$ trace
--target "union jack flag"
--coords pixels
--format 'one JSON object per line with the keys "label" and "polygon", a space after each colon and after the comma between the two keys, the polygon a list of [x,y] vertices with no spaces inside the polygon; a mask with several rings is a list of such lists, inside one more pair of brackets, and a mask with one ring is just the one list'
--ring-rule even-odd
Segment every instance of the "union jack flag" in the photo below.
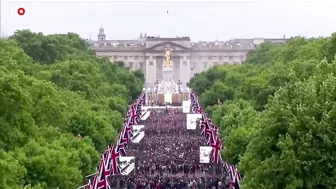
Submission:
{"label": "union jack flag", "polygon": [[205,133],[207,137],[207,145],[209,146],[214,144],[215,142],[215,137],[211,128],[206,128]]}
{"label": "union jack flag", "polygon": [[91,179],[89,179],[87,183],[85,185],[78,188],[76,189],[92,189]]}
{"label": "union jack flag", "polygon": [[111,188],[108,181],[109,179],[107,178],[111,175],[110,174],[109,170],[106,170],[106,166],[107,167],[105,162],[104,155],[102,155],[98,170],[98,174],[95,175],[92,187],[92,189],[109,189]]}
{"label": "union jack flag", "polygon": [[111,175],[117,175],[119,172],[119,165],[118,165],[120,154],[117,150],[117,148],[113,147],[110,148],[110,152],[111,156],[110,154],[111,168]]}
{"label": "union jack flag", "polygon": [[[141,108],[139,113],[138,111],[136,103],[135,105],[134,103],[131,107],[131,119],[130,124],[133,125],[137,124],[139,121],[140,123]],[[140,116],[139,114],[140,112]]]}
{"label": "union jack flag", "polygon": [[234,165],[230,165],[229,168],[230,166],[230,175],[232,183],[232,185],[233,189],[240,189],[240,182],[241,178],[240,174],[236,171],[236,169]]}
{"label": "union jack flag", "polygon": [[214,125],[210,119],[204,114],[203,113],[201,124],[201,136],[206,136],[208,141],[207,140],[207,145],[213,144],[215,141],[215,139],[218,135],[219,137],[219,127]]}
{"label": "union jack flag", "polygon": [[213,155],[213,163],[216,163],[217,164],[221,162],[219,161],[221,157],[220,151],[222,147],[221,141],[220,140],[218,135],[216,138],[216,139],[215,143],[212,143],[211,145],[214,150]]}
{"label": "union jack flag", "polygon": [[145,91],[140,99],[140,103],[141,105],[145,105],[146,101],[146,94]]}
{"label": "union jack flag", "polygon": [[117,151],[121,153],[123,155],[127,155],[126,148],[127,150],[127,145],[130,137],[131,139],[132,135],[132,126],[129,126],[129,127],[125,125],[120,134],[119,135],[118,141],[117,144]]}

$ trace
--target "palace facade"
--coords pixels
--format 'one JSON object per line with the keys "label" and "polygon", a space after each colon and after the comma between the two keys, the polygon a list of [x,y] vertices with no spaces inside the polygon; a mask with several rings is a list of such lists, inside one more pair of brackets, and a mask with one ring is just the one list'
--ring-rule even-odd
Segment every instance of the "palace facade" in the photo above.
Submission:
{"label": "palace facade", "polygon": [[199,73],[219,64],[241,64],[246,58],[248,52],[254,49],[260,44],[264,42],[278,42],[282,43],[288,41],[285,37],[278,39],[265,39],[261,38],[247,39],[236,39],[228,41],[200,42],[192,42],[189,37],[166,38],[158,36],[154,37],[141,34],[139,38],[135,40],[106,40],[106,36],[103,28],[100,28],[97,41],[90,41],[97,55],[101,57],[103,56],[109,58],[111,62],[122,61],[131,69],[141,69],[145,73],[146,81],[146,87],[152,87],[157,85],[163,78],[163,69],[165,48],[172,48],[173,79],[184,87],[194,74]]}

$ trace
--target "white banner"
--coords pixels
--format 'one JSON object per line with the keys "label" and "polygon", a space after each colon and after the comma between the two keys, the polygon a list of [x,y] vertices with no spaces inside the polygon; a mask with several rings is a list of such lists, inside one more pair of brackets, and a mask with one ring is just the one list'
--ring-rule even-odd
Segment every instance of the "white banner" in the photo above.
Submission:
{"label": "white banner", "polygon": [[172,94],[170,93],[165,93],[164,95],[164,99],[165,103],[170,103],[171,105],[172,101]]}
{"label": "white banner", "polygon": [[210,146],[200,146],[200,163],[210,163],[210,159],[212,150],[212,147]]}
{"label": "white banner", "polygon": [[177,109],[182,107],[180,106],[173,106],[168,105],[164,106],[143,106],[142,108],[142,112],[143,110],[152,109],[165,109],[166,107],[171,108],[176,108]]}
{"label": "white banner", "polygon": [[145,126],[143,125],[133,125],[133,133],[132,142],[134,143],[138,143],[142,140],[145,135],[145,131],[143,130]]}
{"label": "white banner", "polygon": [[182,101],[183,113],[190,113],[190,107],[191,101],[189,100],[185,101]]}
{"label": "white banner", "polygon": [[153,108],[150,106],[141,106],[141,110],[143,111],[147,111],[149,108]]}
{"label": "white banner", "polygon": [[141,120],[145,120],[150,116],[151,112],[147,110],[148,111],[142,111]]}
{"label": "white banner", "polygon": [[121,175],[129,175],[133,170],[134,172],[135,166],[135,157],[133,156],[120,156],[119,159],[119,166]]}
{"label": "white banner", "polygon": [[197,125],[197,120],[198,118],[202,118],[202,114],[187,114],[187,129],[195,130]]}

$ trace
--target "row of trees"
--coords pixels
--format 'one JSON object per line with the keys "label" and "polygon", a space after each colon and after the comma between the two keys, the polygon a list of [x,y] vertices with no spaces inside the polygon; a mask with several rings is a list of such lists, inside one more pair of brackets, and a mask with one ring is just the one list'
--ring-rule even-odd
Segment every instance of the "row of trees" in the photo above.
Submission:
{"label": "row of trees", "polygon": [[107,58],[98,58],[85,42],[78,35],[73,33],[52,35],[44,35],[40,33],[34,33],[28,30],[17,31],[17,32],[7,40],[0,39],[0,124],[1,128],[0,137],[0,188],[22,188],[27,185],[31,188],[59,188],[66,189],[75,188],[83,184],[86,175],[93,173],[99,161],[99,154],[116,138],[118,129],[122,126],[123,118],[127,110],[127,105],[141,93],[145,75],[140,71],[133,72],[119,64],[111,64]]}
{"label": "row of trees", "polygon": [[[248,55],[246,62],[242,65],[227,65],[217,66],[205,72],[199,74],[191,79],[190,86],[199,96],[201,104],[212,117],[214,121],[221,129],[221,135],[225,148],[222,152],[224,158],[231,163],[238,164],[238,168],[244,177],[242,183],[242,188],[251,189],[296,189],[300,188],[305,189],[326,188],[331,189],[336,187],[336,66],[336,32],[331,37],[308,39],[299,37],[291,39],[285,44],[277,44],[265,43]],[[223,105],[217,105],[217,97],[224,101]]]}

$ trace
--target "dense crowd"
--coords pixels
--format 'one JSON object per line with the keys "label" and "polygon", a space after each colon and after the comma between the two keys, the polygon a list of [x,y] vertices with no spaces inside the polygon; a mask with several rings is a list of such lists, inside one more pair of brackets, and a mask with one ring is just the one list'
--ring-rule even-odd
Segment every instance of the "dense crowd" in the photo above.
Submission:
{"label": "dense crowd", "polygon": [[225,189],[230,188],[231,182],[230,178],[221,166],[208,164],[199,164],[199,146],[206,146],[206,141],[204,137],[200,135],[200,130],[186,130],[186,114],[183,115],[182,108],[169,109],[152,109],[149,117],[140,124],[145,125],[145,137],[138,143],[133,143],[128,146],[127,152],[127,156],[136,156],[135,170],[129,175],[116,178],[112,180],[112,185],[116,188],[116,180],[119,180],[119,188],[136,189],[150,189],[154,188],[167,189],[177,189],[192,188],[196,189],[219,188]]}

